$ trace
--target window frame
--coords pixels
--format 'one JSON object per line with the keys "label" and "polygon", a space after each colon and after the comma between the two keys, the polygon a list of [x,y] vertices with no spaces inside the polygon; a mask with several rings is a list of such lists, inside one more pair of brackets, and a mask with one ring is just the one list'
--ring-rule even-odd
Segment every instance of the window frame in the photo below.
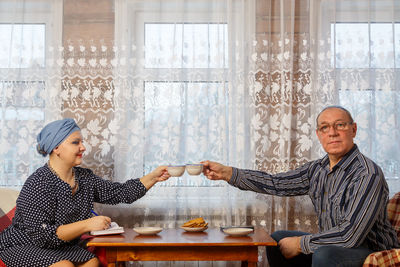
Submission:
{"label": "window frame", "polygon": [[[52,73],[61,73],[61,66],[55,64],[54,59],[61,55],[62,41],[62,30],[63,2],[55,0],[16,0],[14,1],[0,3],[0,23],[5,24],[45,24],[44,59],[43,66],[40,67],[36,66],[25,68],[1,68],[0,73],[1,77],[11,77],[7,79],[0,78],[0,86],[7,86],[7,83],[35,83],[42,84],[44,92],[40,92],[43,99],[43,107],[20,106],[20,108],[26,110],[32,109],[36,111],[42,111],[42,116],[33,116],[33,118],[23,118],[18,116],[18,107],[13,109],[17,112],[16,118],[10,118],[10,120],[20,120],[29,121],[33,120],[36,123],[43,123],[47,117],[57,117],[52,106],[54,101],[45,98],[48,84],[55,86],[51,89],[58,88],[61,92],[61,79],[54,81],[54,77],[49,77],[48,72],[50,68]],[[24,182],[20,177],[16,177],[17,173],[16,149],[12,148],[9,152],[11,155],[3,157],[1,161],[4,167],[0,167],[0,176],[4,178],[1,181],[2,185],[12,187],[21,188]],[[42,164],[43,158],[37,154],[36,149],[30,147],[28,154],[29,170],[31,172],[36,169],[38,164]],[[4,113],[0,119],[8,120]],[[30,77],[32,72],[35,73],[34,78]],[[1,109],[7,111],[7,107]],[[12,10],[12,12],[7,12],[7,10]],[[53,60],[53,64],[48,65]],[[52,114],[48,114],[51,109]]]}
{"label": "window frame", "polygon": [[[342,88],[340,81],[341,71],[345,74],[353,71],[356,73],[370,72],[370,71],[378,73],[386,70],[393,71],[393,75],[397,75],[400,70],[400,66],[396,64],[397,58],[397,54],[400,53],[400,46],[395,43],[400,41],[395,34],[396,28],[400,29],[400,21],[398,15],[396,21],[396,15],[399,11],[400,5],[396,4],[392,1],[351,1],[353,0],[342,1],[320,0],[319,10],[321,13],[319,17],[324,19],[325,25],[321,26],[320,33],[322,36],[327,33],[330,37],[323,36],[333,42],[330,44],[331,62],[329,66],[335,74],[335,80],[339,103],[342,103],[341,98],[346,99],[346,93],[351,92],[352,89]],[[335,46],[336,38],[331,38],[337,36],[332,31],[332,25],[342,23],[352,23],[357,24],[361,23],[369,25],[368,30],[369,45],[368,50],[369,55],[373,52],[370,42],[371,38],[371,24],[392,24],[393,33],[391,37],[393,40],[393,51],[394,63],[389,67],[379,67],[371,66],[371,57],[369,56],[369,67],[362,67],[358,66],[352,67],[337,67],[336,60]],[[365,95],[367,100],[373,96],[375,100],[375,92],[382,93],[388,92],[380,88],[376,89],[374,85],[377,78],[375,74],[369,74],[369,84],[364,88],[357,88],[355,92]],[[386,180],[389,185],[391,193],[396,192],[396,188],[399,188],[398,183],[400,178],[398,175],[390,176],[386,175]],[[368,155],[372,158],[379,159],[374,151],[374,155]],[[390,88],[396,88],[395,84]],[[395,93],[391,89],[389,93]],[[359,132],[361,129],[361,125],[359,125]],[[386,165],[381,167],[386,169]]]}
{"label": "window frame", "polygon": [[[172,3],[168,8],[169,12],[168,15],[163,14],[161,19],[160,14],[146,7],[140,4],[143,0],[121,0],[116,2],[115,11],[115,19],[116,23],[115,30],[115,42],[117,47],[128,47],[127,52],[134,48],[133,56],[130,52],[125,53],[126,58],[134,57],[138,59],[143,58],[143,60],[137,60],[135,68],[135,73],[144,73],[139,77],[152,77],[151,79],[141,78],[142,94],[144,98],[145,94],[145,84],[161,82],[170,83],[218,83],[228,85],[228,75],[230,55],[229,46],[230,42],[228,17],[223,21],[214,17],[224,17],[225,10],[221,10],[217,15],[214,13],[212,18],[205,8],[204,10],[194,8],[190,11],[185,10],[185,18],[191,19],[176,19],[184,12],[179,12],[179,8]],[[227,24],[226,46],[228,50],[226,59],[228,61],[223,68],[178,68],[177,71],[186,70],[189,74],[187,79],[179,79],[164,68],[146,68],[145,61],[143,56],[145,53],[144,49],[145,39],[145,23],[176,23],[189,24],[194,23],[215,24]],[[164,182],[162,185],[163,189],[176,190],[182,187],[188,187],[209,190],[213,188],[217,190],[222,186],[222,183],[215,182],[207,186],[191,186],[177,182],[175,186],[166,186]],[[143,161],[143,175],[148,171],[144,163],[144,158]],[[164,79],[153,79],[159,75]],[[194,74],[195,79],[191,79],[190,73]],[[129,20],[127,14],[131,14]],[[155,5],[155,9],[159,8]]]}

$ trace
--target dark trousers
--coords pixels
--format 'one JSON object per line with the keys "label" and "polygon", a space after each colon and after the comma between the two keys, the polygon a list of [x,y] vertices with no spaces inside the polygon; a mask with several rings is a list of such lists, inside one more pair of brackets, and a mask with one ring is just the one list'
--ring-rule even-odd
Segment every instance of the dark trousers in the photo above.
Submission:
{"label": "dark trousers", "polygon": [[[357,248],[343,248],[343,247],[327,245],[319,248],[312,254],[306,255],[302,254],[290,259],[286,259],[281,253],[279,247],[266,247],[268,261],[271,267],[344,267],[358,267],[362,265],[366,257],[374,251],[362,246]],[[309,234],[304,232],[296,231],[277,231],[271,234],[271,237],[278,242],[282,239],[286,237],[299,236]]]}

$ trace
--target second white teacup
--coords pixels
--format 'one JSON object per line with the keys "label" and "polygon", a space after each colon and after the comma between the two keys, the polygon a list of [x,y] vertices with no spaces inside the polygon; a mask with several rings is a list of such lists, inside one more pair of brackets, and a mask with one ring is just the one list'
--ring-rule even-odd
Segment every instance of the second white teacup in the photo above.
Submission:
{"label": "second white teacup", "polygon": [[199,163],[200,164],[186,164],[186,171],[187,171],[189,175],[200,175],[202,172],[203,168],[203,164]]}

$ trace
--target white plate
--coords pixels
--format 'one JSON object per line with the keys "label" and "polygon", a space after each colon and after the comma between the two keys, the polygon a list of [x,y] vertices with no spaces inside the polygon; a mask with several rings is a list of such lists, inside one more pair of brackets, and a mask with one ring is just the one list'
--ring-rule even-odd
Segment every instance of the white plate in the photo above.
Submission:
{"label": "white plate", "polygon": [[160,227],[136,227],[132,229],[137,233],[143,235],[153,235],[158,233],[162,231],[162,228]]}
{"label": "white plate", "polygon": [[185,227],[181,226],[180,228],[181,228],[186,231],[189,232],[201,232],[207,229],[208,227],[209,226],[201,227]]}
{"label": "white plate", "polygon": [[229,228],[223,229],[224,233],[225,233],[232,236],[244,236],[249,234],[253,232],[254,230],[250,228],[242,228],[237,227],[233,228]]}

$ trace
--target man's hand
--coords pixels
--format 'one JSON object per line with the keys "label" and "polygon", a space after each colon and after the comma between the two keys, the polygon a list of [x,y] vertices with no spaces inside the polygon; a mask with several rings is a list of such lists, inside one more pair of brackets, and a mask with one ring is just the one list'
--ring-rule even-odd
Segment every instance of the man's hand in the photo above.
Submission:
{"label": "man's hand", "polygon": [[302,252],[301,249],[300,243],[301,237],[299,236],[295,236],[297,237],[287,237],[280,240],[278,244],[279,244],[280,249],[283,256],[288,259],[292,258],[298,255]]}
{"label": "man's hand", "polygon": [[228,182],[231,178],[232,174],[232,167],[223,165],[219,163],[210,161],[206,160],[208,161],[202,161],[203,167],[203,173],[208,179],[213,180],[224,180]]}

